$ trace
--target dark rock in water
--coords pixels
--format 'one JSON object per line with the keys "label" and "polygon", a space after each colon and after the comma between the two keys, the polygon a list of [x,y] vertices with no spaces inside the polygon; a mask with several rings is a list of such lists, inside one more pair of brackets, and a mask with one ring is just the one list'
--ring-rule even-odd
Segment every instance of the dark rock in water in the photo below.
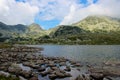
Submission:
{"label": "dark rock in water", "polygon": [[59,65],[61,66],[65,66],[67,64],[64,62],[60,62]]}
{"label": "dark rock in water", "polygon": [[30,66],[31,63],[29,62],[23,62],[23,65],[26,66]]}
{"label": "dark rock in water", "polygon": [[110,66],[120,66],[120,61],[108,61],[104,63],[105,65]]}
{"label": "dark rock in water", "polygon": [[22,71],[21,70],[20,75],[26,78],[30,78],[32,76],[32,72],[30,71],[24,71],[26,70]]}
{"label": "dark rock in water", "polygon": [[0,70],[7,71],[7,68],[9,67],[5,66],[0,66]]}
{"label": "dark rock in water", "polygon": [[76,62],[71,60],[70,62],[72,65],[76,64]]}
{"label": "dark rock in water", "polygon": [[67,71],[71,71],[71,68],[69,66],[65,66],[67,67],[63,70]]}
{"label": "dark rock in water", "polygon": [[89,75],[91,76],[90,77],[95,80],[103,80],[104,76],[105,77],[103,74],[97,73],[93,73]]}
{"label": "dark rock in water", "polygon": [[47,69],[46,73],[47,72],[49,74],[53,73],[55,71],[51,69]]}
{"label": "dark rock in water", "polygon": [[30,66],[34,69],[37,69],[41,66],[38,65],[34,65],[34,64]]}
{"label": "dark rock in water", "polygon": [[77,67],[81,67],[82,65],[79,63],[78,63],[73,64]]}
{"label": "dark rock in water", "polygon": [[28,80],[39,80],[38,77],[33,77]]}
{"label": "dark rock in water", "polygon": [[88,77],[84,75],[80,75],[74,80],[97,80],[95,79],[91,79]]}
{"label": "dark rock in water", "polygon": [[43,60],[37,60],[36,64],[43,65],[45,64],[45,61]]}
{"label": "dark rock in water", "polygon": [[49,78],[53,80],[54,79],[58,77],[54,74],[50,74],[49,77]]}
{"label": "dark rock in water", "polygon": [[76,69],[79,71],[82,69],[78,68]]}
{"label": "dark rock in water", "polygon": [[65,73],[65,76],[67,77],[71,77],[73,76],[69,73]]}
{"label": "dark rock in water", "polygon": [[109,77],[106,77],[102,80],[113,80],[113,79]]}
{"label": "dark rock in water", "polygon": [[105,67],[101,68],[91,68],[89,71],[92,73],[100,73],[104,75],[105,76],[109,76],[116,77],[120,76],[120,68],[114,67]]}
{"label": "dark rock in water", "polygon": [[39,72],[47,70],[45,69],[47,68],[40,67],[38,69]]}
{"label": "dark rock in water", "polygon": [[57,67],[51,67],[52,70],[59,70],[59,68]]}
{"label": "dark rock in water", "polygon": [[55,71],[55,73],[58,79],[59,78],[65,78],[65,77],[64,73],[63,73],[59,71]]}
{"label": "dark rock in water", "polygon": [[50,73],[47,71],[43,71],[45,72],[40,72],[41,75],[44,76],[48,75]]}
{"label": "dark rock in water", "polygon": [[10,66],[8,69],[8,72],[12,73],[19,74],[19,72],[23,71],[22,70],[19,66],[15,65],[12,65],[14,66]]}

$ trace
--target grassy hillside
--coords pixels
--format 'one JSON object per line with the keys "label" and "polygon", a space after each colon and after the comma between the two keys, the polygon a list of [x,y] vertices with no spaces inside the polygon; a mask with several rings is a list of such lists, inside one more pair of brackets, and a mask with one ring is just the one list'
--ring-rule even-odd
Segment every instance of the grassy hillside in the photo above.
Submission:
{"label": "grassy hillside", "polygon": [[[14,25],[14,26],[3,24],[5,23],[0,23],[0,41],[3,41],[7,39],[7,42],[13,43],[32,44],[47,43],[64,44],[120,44],[120,19],[113,18],[105,16],[88,16],[87,18],[83,19],[83,20],[78,22],[71,25],[60,25],[54,28],[48,30],[44,30],[37,24],[35,24],[35,23],[28,26],[20,25]],[[3,38],[3,36],[5,37],[7,38]]]}
{"label": "grassy hillside", "polygon": [[17,24],[19,25],[7,25],[1,22],[0,23],[0,33],[3,35],[0,37],[11,37],[11,36],[15,34],[13,33],[17,33],[21,34],[25,33],[25,32],[27,28],[25,25]]}
{"label": "grassy hillside", "polygon": [[108,31],[106,32],[115,31],[120,31],[120,21],[117,19],[105,16],[88,16],[88,17],[79,22],[78,22],[72,25],[77,26],[85,30],[88,30],[92,32],[101,31]]}
{"label": "grassy hillside", "polygon": [[25,35],[24,33],[25,36],[23,37],[36,38],[37,38],[41,36],[46,35],[46,31],[41,28],[38,24],[32,23],[34,24],[29,25],[27,29]]}
{"label": "grassy hillside", "polygon": [[53,37],[58,37],[70,35],[75,35],[86,32],[84,30],[77,27],[78,26],[65,25],[61,25],[57,28],[59,29],[57,29],[49,35]]}

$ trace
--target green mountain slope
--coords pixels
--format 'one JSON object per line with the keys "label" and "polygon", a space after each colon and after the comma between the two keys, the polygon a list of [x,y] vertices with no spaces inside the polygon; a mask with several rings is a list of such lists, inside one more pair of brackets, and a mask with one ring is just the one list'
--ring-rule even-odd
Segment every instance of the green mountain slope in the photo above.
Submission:
{"label": "green mountain slope", "polygon": [[50,35],[51,37],[52,38],[44,41],[44,38],[42,41],[43,43],[47,43],[51,42],[61,44],[120,44],[120,20],[118,19],[105,16],[88,16],[87,18],[83,19],[83,20],[71,25],[62,25],[55,27],[57,28],[52,29]]}
{"label": "green mountain slope", "polygon": [[120,20],[113,18],[105,16],[88,16],[87,18],[83,19],[83,20],[78,22],[74,24],[71,25],[77,26],[85,30],[87,30],[92,32],[101,31],[108,31],[106,32],[115,31],[119,31],[120,29]]}
{"label": "green mountain slope", "polygon": [[30,25],[27,26],[19,24],[17,25],[7,25],[1,22],[0,23],[0,42],[1,40],[3,41],[4,39],[2,40],[3,37],[6,37],[7,39],[11,38],[10,41],[14,41],[18,42],[23,41],[24,43],[28,42],[28,43],[30,42],[31,44],[35,42],[36,43],[57,43],[74,44],[120,44],[120,19],[113,18],[105,16],[89,16],[87,17],[81,21],[78,22],[71,25],[60,25],[54,28],[47,30],[43,30],[39,25],[34,23]]}
{"label": "green mountain slope", "polygon": [[3,35],[0,37],[11,37],[11,36],[15,34],[13,33],[17,33],[21,34],[25,33],[25,32],[27,28],[25,25],[17,24],[19,25],[7,25],[1,22],[0,23],[0,33]]}
{"label": "green mountain slope", "polygon": [[41,36],[46,35],[46,31],[41,28],[38,24],[32,23],[34,24],[29,25],[26,31],[25,36],[25,37],[36,38],[40,37]]}
{"label": "green mountain slope", "polygon": [[67,36],[69,35],[70,36],[71,35],[75,35],[85,32],[84,30],[79,28],[75,26],[67,25],[59,25],[61,26],[57,26],[59,27],[54,31],[50,33],[50,36],[55,37],[61,37],[64,36],[62,37]]}
{"label": "green mountain slope", "polygon": [[19,37],[28,38],[36,38],[40,37],[44,35],[46,35],[46,31],[42,29],[39,25],[34,23],[28,26],[20,24],[16,25],[7,25],[1,22],[0,23],[0,37],[3,38],[11,38],[11,37],[15,38]]}

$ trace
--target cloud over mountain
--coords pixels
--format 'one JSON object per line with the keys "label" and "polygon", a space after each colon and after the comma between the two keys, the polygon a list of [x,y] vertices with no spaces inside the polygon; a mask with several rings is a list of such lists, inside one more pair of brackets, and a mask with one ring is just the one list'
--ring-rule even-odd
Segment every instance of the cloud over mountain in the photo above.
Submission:
{"label": "cloud over mountain", "polygon": [[48,21],[57,20],[61,21],[58,23],[63,24],[71,24],[76,22],[80,20],[81,20],[89,15],[105,15],[120,18],[120,11],[119,7],[120,3],[120,0],[0,0],[0,21],[5,23],[8,24],[29,24],[35,22],[36,17],[39,21]]}
{"label": "cloud over mountain", "polygon": [[93,0],[88,0],[89,4],[89,5],[85,7],[81,7],[81,5],[79,8],[79,4],[77,5],[71,5],[70,7],[70,11],[67,16],[65,16],[61,23],[62,24],[69,24],[74,23],[80,20],[81,20],[86,17],[90,15],[104,15],[113,17],[120,18],[120,11],[119,7],[120,3],[120,0],[98,0],[98,2],[97,3],[93,3]]}

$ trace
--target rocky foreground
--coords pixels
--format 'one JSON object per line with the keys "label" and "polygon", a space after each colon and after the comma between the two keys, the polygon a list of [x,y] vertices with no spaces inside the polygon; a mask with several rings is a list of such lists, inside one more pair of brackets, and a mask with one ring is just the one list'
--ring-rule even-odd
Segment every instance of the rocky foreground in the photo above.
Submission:
{"label": "rocky foreground", "polygon": [[[120,62],[112,61],[105,62],[102,66],[103,67],[98,66],[94,66],[86,64],[86,65],[81,64],[80,62],[76,62],[68,59],[66,59],[63,57],[47,57],[40,54],[40,53],[43,49],[42,48],[38,48],[22,46],[13,46],[15,47],[4,49],[0,49],[0,75],[8,76],[11,75],[11,76],[19,78],[21,80],[42,80],[38,77],[40,76],[44,77],[47,76],[50,80],[59,79],[63,80],[64,78],[68,78],[68,80],[120,80]],[[73,79],[74,78],[70,78],[73,77],[73,76],[71,72],[73,69],[73,68],[80,72],[79,76],[78,76]],[[86,71],[85,73],[81,73],[82,71],[81,69],[84,67],[86,67]],[[24,67],[19,66],[22,64]]]}

